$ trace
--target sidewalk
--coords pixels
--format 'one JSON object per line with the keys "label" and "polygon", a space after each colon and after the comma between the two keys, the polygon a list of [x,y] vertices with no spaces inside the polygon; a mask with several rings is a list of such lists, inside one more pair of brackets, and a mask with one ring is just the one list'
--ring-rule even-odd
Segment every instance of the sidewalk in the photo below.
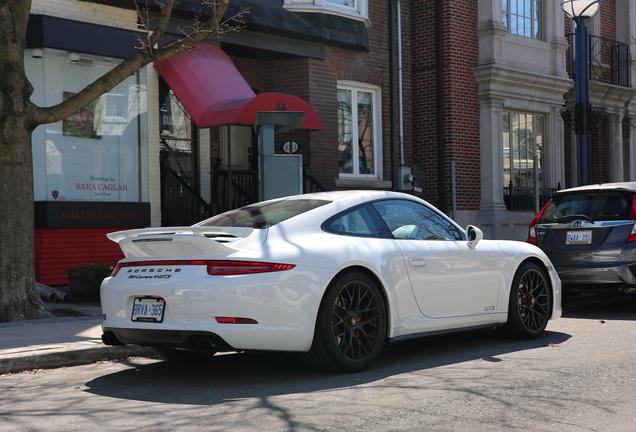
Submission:
{"label": "sidewalk", "polygon": [[85,303],[58,302],[45,304],[56,317],[51,318],[5,323],[0,323],[0,374],[13,373],[26,370],[54,368],[84,364],[133,356],[154,356],[154,352],[149,348],[134,346],[105,346],[101,340],[101,308],[99,303]]}

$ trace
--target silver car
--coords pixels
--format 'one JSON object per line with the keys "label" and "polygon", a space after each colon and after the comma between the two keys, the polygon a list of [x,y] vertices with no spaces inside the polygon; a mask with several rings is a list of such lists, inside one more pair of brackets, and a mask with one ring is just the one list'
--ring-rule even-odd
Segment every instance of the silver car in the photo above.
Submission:
{"label": "silver car", "polygon": [[530,223],[528,242],[536,245],[546,253],[554,265],[563,284],[564,293],[636,293],[636,182],[629,183],[609,183],[584,186],[558,191]]}

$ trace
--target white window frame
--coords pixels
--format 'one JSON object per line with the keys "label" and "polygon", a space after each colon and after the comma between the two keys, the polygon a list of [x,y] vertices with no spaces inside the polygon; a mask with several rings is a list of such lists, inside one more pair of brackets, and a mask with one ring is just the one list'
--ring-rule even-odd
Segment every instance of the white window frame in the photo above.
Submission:
{"label": "white window frame", "polygon": [[359,5],[362,0],[325,0],[327,6],[331,6],[344,9],[350,11],[352,10],[357,12],[359,8]]}
{"label": "white window frame", "polygon": [[370,25],[369,16],[369,0],[353,0],[353,6],[338,4],[338,0],[283,0],[283,7],[294,12],[321,12],[364,21],[368,26]]}
{"label": "white window frame", "polygon": [[[519,13],[513,13],[512,6],[518,0],[502,0],[502,19],[511,34],[538,40],[545,40],[546,34],[546,12],[547,2],[544,0],[532,0],[532,5],[530,9],[531,16],[527,17]],[[530,20],[531,36],[528,36],[522,32],[514,31],[511,21],[514,19],[520,21],[518,18]],[[537,3],[541,4],[541,17],[536,17],[536,5]],[[540,32],[538,33],[537,26],[540,26]]]}
{"label": "white window frame", "polygon": [[[371,93],[372,97],[373,113],[372,119],[373,121],[373,160],[374,174],[363,174],[359,173],[358,138],[357,122],[353,122],[354,128],[352,140],[352,153],[353,173],[339,173],[340,179],[357,179],[380,180],[382,177],[382,123],[381,114],[382,110],[381,101],[381,87],[370,84],[352,81],[338,81],[337,90],[345,90],[353,92],[352,101],[357,101],[356,93],[359,92]],[[357,104],[352,104],[352,118],[357,118]]]}

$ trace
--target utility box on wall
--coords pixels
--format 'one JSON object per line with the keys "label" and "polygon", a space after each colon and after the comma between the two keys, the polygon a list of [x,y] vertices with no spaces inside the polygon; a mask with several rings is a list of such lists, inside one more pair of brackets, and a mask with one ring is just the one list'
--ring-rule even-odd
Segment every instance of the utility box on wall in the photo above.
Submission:
{"label": "utility box on wall", "polygon": [[261,156],[260,177],[260,199],[265,200],[287,196],[302,194],[303,188],[302,155],[269,155],[267,156]]}
{"label": "utility box on wall", "polygon": [[413,181],[414,179],[410,167],[399,167],[398,170],[396,182],[397,186],[397,190],[404,191],[413,191]]}

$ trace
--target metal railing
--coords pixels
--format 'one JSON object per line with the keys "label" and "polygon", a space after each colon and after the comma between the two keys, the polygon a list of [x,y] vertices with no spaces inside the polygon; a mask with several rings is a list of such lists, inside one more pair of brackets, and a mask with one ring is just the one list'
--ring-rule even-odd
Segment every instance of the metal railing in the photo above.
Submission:
{"label": "metal railing", "polygon": [[[504,187],[504,200],[507,210],[516,211],[535,211],[535,187],[514,187],[510,181],[509,187]],[[557,188],[539,188],[539,208],[542,208],[552,196],[556,192],[561,189],[561,185],[559,182]]]}
{"label": "metal railing", "polygon": [[[213,169],[212,188],[213,204],[217,214],[232,209],[248,205],[259,201],[258,180],[258,172],[249,170],[232,170],[231,173],[222,167],[220,159],[216,161]],[[323,191],[328,190],[311,175],[306,172],[306,167],[304,167],[303,178],[303,193],[309,193]],[[229,178],[231,175],[231,183]]]}
{"label": "metal railing", "polygon": [[[589,35],[589,79],[619,86],[629,87],[629,46],[625,43],[593,35]],[[569,41],[569,47],[566,54],[567,58],[567,67],[570,77],[574,79],[575,63],[574,53],[573,49],[574,45],[574,34],[569,34],[565,36]]]}
{"label": "metal railing", "polygon": [[259,197],[258,188],[258,172],[249,170],[232,170],[230,174],[229,170],[222,169],[220,162],[216,162],[213,170],[212,187],[212,194],[217,213],[221,213],[236,208],[242,207],[257,202]]}
{"label": "metal railing", "polygon": [[188,226],[210,217],[213,213],[210,205],[198,195],[196,191],[173,170],[165,166],[161,166],[161,196],[162,218],[162,226]]}
{"label": "metal railing", "polygon": [[327,189],[311,175],[312,174],[307,173],[307,167],[305,164],[303,175],[303,193],[311,193],[316,192],[327,191]]}

